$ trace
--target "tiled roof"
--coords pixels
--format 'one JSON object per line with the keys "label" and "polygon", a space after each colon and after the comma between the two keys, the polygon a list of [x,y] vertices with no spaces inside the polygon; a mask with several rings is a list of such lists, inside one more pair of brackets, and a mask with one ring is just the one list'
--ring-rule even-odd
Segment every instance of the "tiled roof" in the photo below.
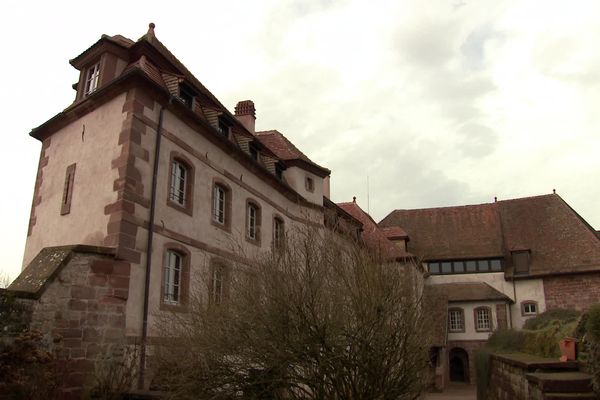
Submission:
{"label": "tiled roof", "polygon": [[600,241],[592,228],[556,194],[552,194],[477,205],[409,210],[394,210],[379,223],[379,227],[402,227],[410,237],[409,250],[426,260],[496,257],[505,257],[508,276],[512,274],[512,262],[511,251],[528,249],[531,253],[529,276],[591,271],[596,270],[600,271]]}
{"label": "tiled roof", "polygon": [[447,302],[457,302],[462,301],[466,302],[475,301],[503,301],[512,302],[512,300],[507,296],[486,283],[480,282],[459,282],[455,283],[446,283],[431,285],[433,286],[447,297]]}
{"label": "tiled roof", "polygon": [[386,237],[391,240],[396,239],[403,239],[408,238],[408,236],[404,230],[402,228],[398,227],[385,227],[381,229],[386,236]]}
{"label": "tiled roof", "polygon": [[125,73],[132,69],[137,68],[144,72],[148,76],[155,82],[159,85],[167,89],[167,87],[159,70],[155,65],[148,61],[145,56],[141,56],[138,60],[132,63],[127,66],[123,73]]}
{"label": "tiled roof", "polygon": [[398,259],[413,258],[412,254],[405,252],[402,248],[388,240],[382,229],[379,228],[373,219],[354,202],[349,202],[345,203],[338,203],[338,206],[363,224],[362,239],[370,248],[380,251],[390,258]]}
{"label": "tiled roof", "polygon": [[266,147],[277,156],[276,157],[283,161],[300,160],[319,169],[328,174],[331,172],[327,169],[320,166],[312,161],[281,133],[276,130],[270,130],[268,131],[262,131],[256,132],[256,138]]}

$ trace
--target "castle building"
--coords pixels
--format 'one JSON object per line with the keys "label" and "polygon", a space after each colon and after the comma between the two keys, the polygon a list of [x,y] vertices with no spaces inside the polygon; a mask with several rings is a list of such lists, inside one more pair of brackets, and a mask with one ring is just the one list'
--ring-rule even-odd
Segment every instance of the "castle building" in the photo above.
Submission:
{"label": "castle building", "polygon": [[379,227],[386,231],[390,240],[398,240],[399,236],[393,231],[401,231],[402,245],[421,260],[426,272],[425,285],[442,293],[447,300],[447,334],[445,347],[439,354],[441,379],[472,382],[475,378],[474,351],[484,345],[493,330],[510,328],[521,329],[527,320],[547,310],[560,308],[582,310],[600,301],[600,239],[596,231],[557,194],[553,194],[499,201],[487,204],[410,210],[394,210],[379,223]]}
{"label": "castle building", "polygon": [[239,101],[233,114],[156,38],[153,23],[146,34],[136,41],[120,36],[104,36],[69,63],[80,72],[73,104],[30,132],[32,137],[42,142],[22,272],[8,289],[31,303],[33,328],[44,332],[50,341],[60,340],[65,357],[78,362],[78,369],[68,376],[69,391],[76,397],[96,358],[108,345],[150,343],[162,337],[152,320],[162,312],[185,312],[190,297],[200,284],[211,302],[223,301],[232,264],[245,262],[280,245],[289,231],[306,226],[320,228],[342,224],[345,231],[361,236],[364,242],[398,262],[420,258],[421,278],[414,282],[443,294],[444,321],[440,341],[434,350],[436,385],[442,389],[447,380],[473,381],[473,351],[484,343],[495,328],[521,328],[525,320],[550,308],[583,308],[600,300],[600,239],[592,228],[556,194],[473,206],[393,211],[378,224],[354,202],[336,204],[329,199],[329,170],[312,161],[277,130],[255,131],[256,109],[252,100]]}
{"label": "castle building", "polygon": [[[136,42],[121,36],[104,36],[69,63],[81,73],[75,88],[75,100],[70,106],[30,132],[42,145],[21,275],[8,288],[20,295],[34,299],[31,325],[53,339],[60,338],[66,358],[91,361],[107,343],[149,343],[162,336],[152,321],[161,312],[184,312],[192,292],[206,289],[210,301],[217,303],[225,297],[232,263],[243,263],[282,244],[287,233],[298,227],[324,227],[334,219],[345,219],[346,228],[358,232],[362,226],[329,200],[329,170],[313,162],[278,131],[255,132],[256,111],[252,100],[240,101],[231,114],[155,36],[153,23],[146,34]],[[83,376],[72,376],[74,392]]]}

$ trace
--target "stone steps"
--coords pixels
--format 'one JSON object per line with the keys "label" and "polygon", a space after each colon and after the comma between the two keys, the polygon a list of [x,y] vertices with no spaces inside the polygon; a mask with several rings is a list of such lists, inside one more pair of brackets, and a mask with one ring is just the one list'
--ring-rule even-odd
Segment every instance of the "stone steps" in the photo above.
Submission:
{"label": "stone steps", "polygon": [[526,378],[530,384],[538,387],[543,395],[543,400],[593,400],[598,399],[592,391],[591,376],[585,373],[570,371],[563,372],[538,372],[526,374]]}
{"label": "stone steps", "polygon": [[543,396],[543,400],[597,400],[598,398],[592,391],[587,393],[548,393]]}

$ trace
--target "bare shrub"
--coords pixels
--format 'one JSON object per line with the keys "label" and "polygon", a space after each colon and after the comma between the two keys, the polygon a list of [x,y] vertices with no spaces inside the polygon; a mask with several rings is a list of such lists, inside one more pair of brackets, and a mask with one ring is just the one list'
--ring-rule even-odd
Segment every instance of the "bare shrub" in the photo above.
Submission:
{"label": "bare shrub", "polygon": [[163,314],[158,329],[172,339],[154,349],[159,388],[170,392],[174,399],[225,399],[239,397],[259,399],[415,399],[419,397],[425,384],[430,341],[428,313],[422,311],[421,291],[414,274],[416,265],[390,263],[366,251],[356,243],[347,243],[334,236],[330,237],[319,230],[299,232],[279,249],[251,265],[237,266],[229,276],[228,295],[221,304],[212,304],[207,295],[211,290],[196,291],[190,302],[188,313]]}

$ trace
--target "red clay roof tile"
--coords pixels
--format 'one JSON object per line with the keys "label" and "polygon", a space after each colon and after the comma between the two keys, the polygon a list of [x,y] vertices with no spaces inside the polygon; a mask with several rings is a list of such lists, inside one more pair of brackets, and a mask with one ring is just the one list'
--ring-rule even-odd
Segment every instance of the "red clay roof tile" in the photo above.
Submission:
{"label": "red clay roof tile", "polygon": [[382,229],[380,229],[370,215],[365,212],[354,202],[350,202],[346,203],[338,203],[338,206],[363,224],[362,239],[372,249],[383,252],[387,256],[396,259],[400,259],[413,258],[412,254],[405,251],[402,248],[388,240]]}
{"label": "red clay roof tile", "polygon": [[556,194],[501,201],[494,203],[465,206],[393,211],[379,223],[380,227],[401,227],[410,235],[410,251],[426,260],[492,257],[505,257],[508,275],[512,274],[512,258],[509,251],[528,249],[531,251],[529,276],[590,271],[600,271],[600,241],[592,228]]}

